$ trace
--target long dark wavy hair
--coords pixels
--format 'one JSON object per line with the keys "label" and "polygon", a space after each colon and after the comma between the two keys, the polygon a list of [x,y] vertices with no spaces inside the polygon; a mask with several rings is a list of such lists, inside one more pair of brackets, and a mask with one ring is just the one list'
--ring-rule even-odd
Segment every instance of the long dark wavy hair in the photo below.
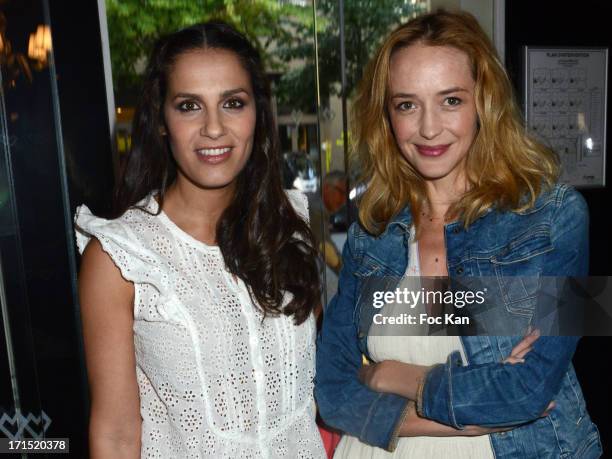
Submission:
{"label": "long dark wavy hair", "polygon": [[[320,300],[320,288],[313,235],[304,220],[297,215],[282,188],[279,145],[270,102],[270,88],[259,54],[244,36],[227,24],[220,22],[208,22],[186,28],[162,38],[156,43],[149,61],[139,102],[134,117],[132,131],[132,147],[129,153],[116,190],[112,217],[117,218],[152,193],[156,193],[161,212],[165,193],[177,178],[177,168],[166,136],[162,135],[164,127],[163,106],[166,95],[168,77],[178,57],[185,52],[204,49],[220,49],[235,52],[250,77],[256,105],[256,121],[252,153],[244,168],[238,175],[236,190],[232,200],[221,216],[216,229],[216,238],[229,271],[244,281],[252,297],[265,314],[276,316],[281,313],[293,317],[296,324],[303,323]],[[293,295],[287,306],[282,306],[285,291]]]}

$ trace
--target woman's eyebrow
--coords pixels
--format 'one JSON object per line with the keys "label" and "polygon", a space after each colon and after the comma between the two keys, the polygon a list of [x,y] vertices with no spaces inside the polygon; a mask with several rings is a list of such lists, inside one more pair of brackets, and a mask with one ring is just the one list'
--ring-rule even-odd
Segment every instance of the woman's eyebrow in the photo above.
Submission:
{"label": "woman's eyebrow", "polygon": [[[438,92],[437,95],[447,95],[452,93],[461,92],[468,92],[468,90],[464,88],[457,86],[456,87],[452,87]],[[400,98],[414,98],[419,97],[415,94],[411,93],[397,93],[392,96],[391,95],[391,99]]]}
{"label": "woman's eyebrow", "polygon": [[[203,100],[199,94],[193,93],[180,92],[174,95],[173,99],[181,98],[185,98],[194,99],[199,101]],[[245,89],[241,88],[235,88],[229,90],[223,91],[219,97],[224,98],[243,92],[249,94]]]}
{"label": "woman's eyebrow", "polygon": [[183,98],[187,98],[192,99],[201,100],[200,96],[198,94],[192,93],[186,93],[182,92],[174,95],[173,99]]}
{"label": "woman's eyebrow", "polygon": [[451,93],[460,92],[468,92],[468,90],[464,88],[457,86],[455,87],[454,87],[438,92],[438,95],[447,95]]}
{"label": "woman's eyebrow", "polygon": [[249,94],[248,91],[242,88],[237,88],[229,90],[223,92],[222,95],[223,98],[227,97],[243,92]]}
{"label": "woman's eyebrow", "polygon": [[397,93],[393,95],[392,94],[391,99],[402,98],[413,98],[417,97],[416,94],[408,93]]}

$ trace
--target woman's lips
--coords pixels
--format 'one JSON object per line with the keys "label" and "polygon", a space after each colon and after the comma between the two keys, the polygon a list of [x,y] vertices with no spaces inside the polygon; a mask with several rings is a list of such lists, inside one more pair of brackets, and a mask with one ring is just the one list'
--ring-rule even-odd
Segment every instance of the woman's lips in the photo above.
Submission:
{"label": "woman's lips", "polygon": [[226,160],[231,155],[232,147],[219,147],[215,148],[204,148],[196,150],[197,155],[199,160],[205,163],[212,164],[217,164],[222,162]]}
{"label": "woman's lips", "polygon": [[416,145],[417,150],[421,155],[434,157],[439,156],[446,152],[450,146],[450,143],[445,145],[426,146],[424,145]]}

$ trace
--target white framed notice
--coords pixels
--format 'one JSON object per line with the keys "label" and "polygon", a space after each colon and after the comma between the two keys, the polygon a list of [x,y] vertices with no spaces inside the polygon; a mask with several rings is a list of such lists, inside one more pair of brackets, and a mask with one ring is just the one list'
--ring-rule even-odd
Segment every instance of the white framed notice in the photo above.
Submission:
{"label": "white framed notice", "polygon": [[558,153],[562,166],[561,181],[577,187],[602,187],[606,185],[606,133],[608,48],[550,48],[526,46],[524,50],[525,67],[524,95],[525,117],[528,129],[541,141]]}

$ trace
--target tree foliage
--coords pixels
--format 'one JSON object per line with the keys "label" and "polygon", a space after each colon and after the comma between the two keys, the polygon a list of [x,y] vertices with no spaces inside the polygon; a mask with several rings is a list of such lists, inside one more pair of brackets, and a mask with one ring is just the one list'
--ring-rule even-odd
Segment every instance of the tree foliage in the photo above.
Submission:
{"label": "tree foliage", "polygon": [[113,77],[116,91],[129,90],[137,86],[142,69],[155,41],[161,36],[193,24],[213,19],[223,20],[231,24],[246,35],[261,52],[267,67],[273,69],[280,65],[268,51],[272,43],[279,43],[288,39],[288,32],[279,26],[281,18],[292,13],[293,7],[281,4],[278,0],[106,0],[106,5]]}
{"label": "tree foliage", "polygon": [[[315,61],[312,6],[296,6],[287,1],[271,0],[106,0],[106,4],[113,76],[116,94],[131,91],[137,86],[146,59],[158,37],[195,23],[213,19],[221,19],[233,25],[250,39],[261,53],[267,68],[283,74],[276,88],[279,105],[288,109],[299,109],[306,112],[314,112]],[[345,38],[347,66],[347,95],[350,95],[361,76],[366,63],[382,39],[392,27],[404,20],[422,7],[423,3],[406,0],[344,0]],[[340,93],[340,13],[338,0],[317,0],[317,29],[319,60],[319,76],[321,99],[324,104],[329,100],[329,95]]]}
{"label": "tree foliage", "polygon": [[[405,0],[344,0],[346,75],[346,95],[350,96],[361,77],[365,66],[386,34],[394,27],[424,8],[424,3]],[[306,65],[286,72],[281,79],[278,86],[279,103],[310,112],[313,108],[313,91],[315,78],[314,57],[314,42],[312,38],[312,22],[285,18],[290,25],[287,29],[294,30],[290,40],[282,43],[277,52],[281,60],[301,59]],[[329,96],[340,94],[341,71],[340,54],[340,2],[336,0],[318,0],[317,5],[317,27],[320,93],[323,105],[329,100]]]}

